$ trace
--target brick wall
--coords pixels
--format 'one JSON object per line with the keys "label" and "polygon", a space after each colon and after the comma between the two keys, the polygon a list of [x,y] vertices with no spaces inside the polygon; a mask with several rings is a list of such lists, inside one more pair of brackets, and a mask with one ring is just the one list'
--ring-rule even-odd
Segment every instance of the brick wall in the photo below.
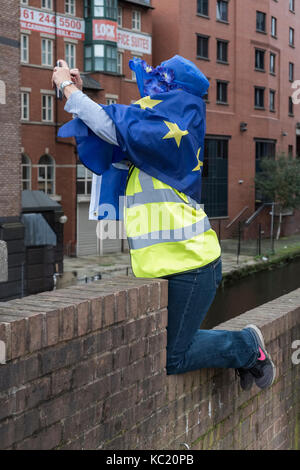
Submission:
{"label": "brick wall", "polygon": [[278,369],[278,375],[272,388],[263,392],[254,387],[251,392],[242,392],[232,370],[214,370],[210,369],[174,376],[165,376],[165,359],[167,312],[167,281],[120,278],[44,293],[0,304],[0,363],[6,361],[0,368],[0,449],[172,449],[185,450],[181,443],[187,443],[192,450],[205,449],[299,449],[300,399],[299,393],[300,365],[293,365],[291,360],[293,340],[300,339],[300,289],[242,315],[218,327],[232,329],[242,328],[249,323],[255,323],[262,328],[267,344]]}
{"label": "brick wall", "polygon": [[5,85],[5,100],[2,98],[0,105],[0,140],[1,144],[0,149],[0,217],[10,217],[19,216],[20,210],[20,196],[21,192],[20,181],[20,131],[19,127],[20,117],[19,88],[19,63],[20,59],[19,42],[19,1],[8,2],[4,0],[0,0],[0,9],[1,13],[0,22],[0,79]]}

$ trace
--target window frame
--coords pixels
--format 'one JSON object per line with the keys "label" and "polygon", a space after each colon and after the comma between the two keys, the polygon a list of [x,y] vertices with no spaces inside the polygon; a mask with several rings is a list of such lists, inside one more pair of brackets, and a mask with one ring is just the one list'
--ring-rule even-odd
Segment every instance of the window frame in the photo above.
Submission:
{"label": "window frame", "polygon": [[[67,63],[70,69],[75,68],[76,68],[76,44],[68,42],[65,42],[65,60]],[[69,48],[69,51],[73,49],[74,53],[73,55],[73,59],[72,58],[72,54],[70,55],[71,59],[71,62],[70,60],[68,60],[67,48]],[[73,61],[72,63],[72,59]]]}
{"label": "window frame", "polygon": [[294,106],[293,99],[290,95],[288,105],[288,114],[290,117],[294,117]]}
{"label": "window frame", "polygon": [[[41,0],[41,9],[47,10],[49,11],[53,11],[53,0]],[[52,5],[50,7],[48,6],[43,6],[43,2],[48,5],[48,4]]]}
{"label": "window frame", "polygon": [[[255,48],[255,69],[256,71],[265,72],[265,58],[266,50],[258,48]],[[262,58],[262,62],[263,66],[261,67],[258,65],[262,65],[257,63],[261,61],[261,57]],[[259,61],[257,61],[257,57],[259,56],[260,57]]]}
{"label": "window frame", "polygon": [[[44,93],[46,94],[42,94],[42,105],[41,110],[42,112],[41,121],[45,123],[53,123],[54,115],[54,104],[53,95],[48,94]],[[46,117],[44,120],[44,112]],[[50,120],[49,117],[49,111],[50,113]],[[44,99],[45,101],[45,106],[44,103]],[[49,103],[51,103],[50,107]]]}
{"label": "window frame", "polygon": [[[255,97],[254,104],[254,108],[260,110],[265,110],[265,87],[255,86],[254,89],[254,99]],[[257,104],[256,97],[257,99],[257,91],[258,91],[262,92],[263,104],[264,105]]]}
{"label": "window frame", "polygon": [[[229,82],[228,81],[220,80],[217,79],[216,82],[216,103],[218,104],[227,105],[228,103],[228,86]],[[225,96],[225,100],[222,98],[224,98],[224,94]]]}
{"label": "window frame", "polygon": [[[224,23],[229,23],[229,19],[228,21],[229,15],[229,9],[228,0],[217,0],[216,5],[216,21],[218,21]],[[220,14],[220,11],[219,6],[222,6],[220,5],[225,6],[226,4],[226,19],[222,18]]]}
{"label": "window frame", "polygon": [[[53,67],[53,59],[54,41],[51,39],[41,37],[41,65],[48,67]],[[43,60],[43,55],[45,54],[45,57],[49,58],[49,44],[51,45],[50,50],[51,63],[45,63]],[[43,51],[43,43],[47,44],[45,53]]]}
{"label": "window frame", "polygon": [[133,31],[138,31],[139,33],[142,29],[142,15],[140,10],[137,10],[133,9],[132,12],[132,21],[131,26]]}
{"label": "window frame", "polygon": [[[267,20],[267,15],[266,13],[259,10],[256,10],[256,32],[264,34],[267,34],[267,23],[266,18]],[[264,21],[264,29],[259,29],[258,26],[258,15],[263,15]]]}
{"label": "window frame", "polygon": [[[289,80],[290,82],[294,82],[295,72],[294,74],[295,68],[295,64],[293,62],[289,62]],[[292,73],[291,75],[291,71],[292,69]]]}
{"label": "window frame", "polygon": [[[273,75],[276,75],[276,54],[272,52],[270,52],[270,56],[269,69],[269,73]],[[274,66],[272,71],[272,69],[271,64],[272,66],[272,62],[271,60],[272,56],[274,59]]]}
{"label": "window frame", "polygon": [[[76,1],[74,0],[65,0],[65,13],[70,15],[72,16],[76,16]],[[73,13],[70,11],[68,11],[67,10],[67,4],[69,9],[70,7],[70,10],[73,8]]]}
{"label": "window frame", "polygon": [[[28,92],[23,92],[22,90],[21,95],[21,120],[24,121],[29,121],[30,119],[30,93]],[[27,106],[27,117],[24,116],[24,108],[25,110]],[[28,104],[25,104],[24,99],[26,95],[27,103]]]}
{"label": "window frame", "polygon": [[[291,27],[289,27],[289,46],[291,47],[295,47],[295,29]],[[291,32],[292,34],[292,43],[291,40]]]}
{"label": "window frame", "polygon": [[[76,191],[77,195],[86,196],[91,196],[91,192],[92,180],[93,176],[91,171],[83,165],[79,163],[78,163],[76,167]],[[84,171],[84,177],[78,177],[78,172],[79,168]],[[83,193],[80,189],[79,191],[79,185],[80,183],[84,183],[84,191]]]}
{"label": "window frame", "polygon": [[[38,186],[39,190],[49,195],[55,195],[56,193],[56,167],[54,158],[50,155],[49,154],[45,154],[40,157],[39,162],[37,166],[37,176]],[[40,163],[41,159],[45,156],[48,157],[50,162],[52,162],[50,164],[46,164]],[[45,178],[40,177],[40,170],[44,168],[45,174]],[[48,178],[48,168],[52,169],[51,170],[51,176],[52,177]],[[49,182],[51,185],[51,192],[48,192],[48,186]],[[40,184],[44,184],[44,190],[40,188]]]}
{"label": "window frame", "polygon": [[[229,42],[230,41],[217,38],[217,52],[216,54],[217,58],[217,62],[225,64],[228,64],[228,48]],[[224,52],[223,48],[224,44],[226,46],[225,49],[226,53],[225,54],[226,58],[224,61],[224,59],[219,57],[219,45],[221,45],[222,43],[222,52]]]}
{"label": "window frame", "polygon": [[[273,16],[271,16],[271,35],[273,38],[277,38],[277,18]],[[273,34],[274,24],[275,26],[275,34]]]}
{"label": "window frame", "polygon": [[[289,0],[289,10],[290,12],[295,13],[295,0]],[[291,9],[291,5],[292,3],[292,7]]]}
{"label": "window frame", "polygon": [[[269,92],[269,111],[272,112],[276,112],[276,90],[270,89]],[[271,96],[273,97],[271,100]],[[272,105],[274,106],[271,106]]]}
{"label": "window frame", "polygon": [[118,5],[117,19],[117,23],[119,27],[123,27],[123,7],[122,7]]}
{"label": "window frame", "polygon": [[[209,0],[197,0],[197,15],[207,18],[209,18]],[[206,13],[203,13],[203,7],[206,3]]]}
{"label": "window frame", "polygon": [[[209,42],[210,36],[208,36],[200,34],[196,34],[197,42],[196,53],[197,51],[197,59],[210,60],[209,57]],[[206,40],[207,42],[207,56],[199,54],[199,40]]]}
{"label": "window frame", "polygon": [[[22,152],[21,159],[21,184],[22,190],[31,190],[32,184],[32,164],[31,160],[27,154],[23,153]],[[23,172],[24,168],[26,168],[26,172],[28,172],[28,178],[23,178]],[[24,182],[26,186],[27,186],[26,183],[29,183],[27,187],[24,187]],[[26,163],[23,162],[23,159],[26,159]]]}
{"label": "window frame", "polygon": [[[29,34],[22,33],[21,35],[20,46],[20,58],[21,63],[29,63]],[[27,48],[22,47],[24,46],[23,41],[26,37],[27,47]],[[24,49],[26,52],[26,58],[24,61]]]}

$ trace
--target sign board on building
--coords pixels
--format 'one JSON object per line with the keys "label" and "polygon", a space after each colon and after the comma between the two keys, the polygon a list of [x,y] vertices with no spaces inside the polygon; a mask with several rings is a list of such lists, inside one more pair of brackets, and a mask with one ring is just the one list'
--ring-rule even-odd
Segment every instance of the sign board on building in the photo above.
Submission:
{"label": "sign board on building", "polygon": [[148,35],[136,33],[126,30],[118,29],[118,48],[132,51],[133,52],[137,52],[150,55],[152,54],[152,37]]}
{"label": "sign board on building", "polygon": [[55,34],[55,29],[58,36],[82,40],[84,39],[85,25],[84,20],[62,16],[63,15],[56,15],[28,8],[20,7],[20,24],[22,29],[27,29],[51,34]]}
{"label": "sign board on building", "polygon": [[104,40],[108,41],[117,42],[117,23],[113,21],[105,20],[93,20],[93,40]]}

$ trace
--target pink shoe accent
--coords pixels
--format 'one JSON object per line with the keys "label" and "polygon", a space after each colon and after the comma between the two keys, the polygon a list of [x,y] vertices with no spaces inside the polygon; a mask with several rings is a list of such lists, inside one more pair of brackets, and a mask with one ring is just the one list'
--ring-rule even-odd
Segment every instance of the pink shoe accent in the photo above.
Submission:
{"label": "pink shoe accent", "polygon": [[263,361],[266,359],[266,356],[260,347],[259,346],[260,356],[258,359],[258,360]]}

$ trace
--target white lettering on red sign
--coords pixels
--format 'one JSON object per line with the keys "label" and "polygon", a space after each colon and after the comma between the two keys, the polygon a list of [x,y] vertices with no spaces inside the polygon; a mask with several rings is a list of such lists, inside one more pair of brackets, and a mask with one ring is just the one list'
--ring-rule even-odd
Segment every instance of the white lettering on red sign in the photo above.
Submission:
{"label": "white lettering on red sign", "polygon": [[118,47],[122,49],[129,50],[134,52],[138,52],[151,55],[152,51],[152,38],[153,37],[141,34],[133,33],[129,31],[118,29]]}
{"label": "white lettering on red sign", "polygon": [[104,20],[93,20],[93,40],[105,40],[115,42],[117,42],[117,23],[112,21]]}
{"label": "white lettering on red sign", "polygon": [[20,12],[20,24],[22,29],[27,29],[52,34],[56,34],[63,37],[79,39],[84,40],[85,24],[84,20],[74,19],[58,15],[57,14],[55,23],[55,15],[40,11],[21,7]]}

